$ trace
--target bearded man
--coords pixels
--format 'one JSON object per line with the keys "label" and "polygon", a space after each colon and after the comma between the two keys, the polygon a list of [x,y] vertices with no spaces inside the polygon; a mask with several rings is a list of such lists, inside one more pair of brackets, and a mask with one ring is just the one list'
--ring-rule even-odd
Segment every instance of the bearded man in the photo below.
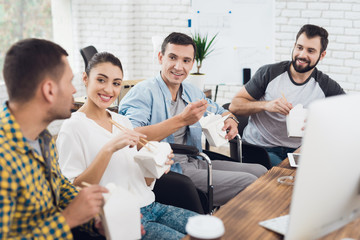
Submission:
{"label": "bearded man", "polygon": [[298,104],[302,104],[306,108],[309,104],[315,100],[335,95],[344,94],[344,91],[337,82],[333,80],[327,75],[318,70],[316,66],[325,56],[328,43],[328,32],[323,28],[315,25],[307,24],[302,27],[298,32],[292,53],[292,61],[285,61],[261,67],[246,85],[239,91],[230,104],[229,109],[232,113],[239,115],[250,115],[248,124],[244,130],[243,137],[243,141],[260,146],[265,147],[269,154],[270,159],[273,166],[278,165],[281,161],[287,157],[287,153],[295,151],[301,144],[301,138],[289,138],[287,134],[286,121],[286,116],[292,108]]}

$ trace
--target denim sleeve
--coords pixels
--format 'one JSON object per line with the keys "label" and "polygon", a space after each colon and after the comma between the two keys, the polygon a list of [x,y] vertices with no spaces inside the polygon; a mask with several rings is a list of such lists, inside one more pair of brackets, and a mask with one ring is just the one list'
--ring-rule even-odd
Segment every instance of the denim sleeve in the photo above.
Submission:
{"label": "denim sleeve", "polygon": [[120,103],[119,109],[119,113],[129,118],[134,128],[139,127],[150,125],[151,116],[153,100],[151,91],[147,87],[147,89],[141,88],[142,84],[138,84],[132,88],[125,96]]}
{"label": "denim sleeve", "polygon": [[215,102],[210,99],[206,98],[207,101],[210,106],[207,109],[207,110],[216,114],[222,114],[227,111],[223,107],[219,105]]}

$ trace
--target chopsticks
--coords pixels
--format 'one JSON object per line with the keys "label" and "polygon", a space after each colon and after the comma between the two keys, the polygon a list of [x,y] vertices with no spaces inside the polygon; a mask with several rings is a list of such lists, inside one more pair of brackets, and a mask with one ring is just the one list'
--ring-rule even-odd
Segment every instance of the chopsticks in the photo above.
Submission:
{"label": "chopsticks", "polygon": [[283,97],[286,102],[287,100],[283,92],[281,92],[282,96]]}
{"label": "chopsticks", "polygon": [[[213,105],[208,103],[208,106],[216,109],[217,108]],[[201,99],[198,99],[199,102]],[[190,103],[191,103],[191,102],[190,101]]]}
{"label": "chopsticks", "polygon": [[[93,185],[84,181],[83,181],[80,183],[86,187],[89,187]],[[101,209],[101,212],[97,214],[97,216],[101,215],[104,216],[104,211],[105,210]],[[80,191],[81,189],[82,191],[82,188],[78,186],[76,186],[76,189]]]}
{"label": "chopsticks", "polygon": [[92,184],[82,181],[81,184],[87,187],[93,186],[92,185]]}
{"label": "chopsticks", "polygon": [[[208,106],[213,108],[217,108],[216,107],[208,103]],[[208,113],[214,113],[208,110],[205,111]],[[200,99],[197,100],[200,101]],[[193,102],[188,102],[191,103]]]}
{"label": "chopsticks", "polygon": [[[139,144],[141,145],[151,152],[153,151],[147,146],[145,145],[147,144],[152,145],[150,146],[157,147],[155,146],[145,139],[140,137],[139,140]],[[125,131],[130,130],[116,122],[111,119],[109,119],[110,123],[111,123],[121,130],[125,132]]]}
{"label": "chopsticks", "polygon": [[[92,185],[92,184],[82,181],[81,184],[87,187],[93,186]],[[78,186],[76,186],[76,188],[78,191],[82,190],[82,187]]]}

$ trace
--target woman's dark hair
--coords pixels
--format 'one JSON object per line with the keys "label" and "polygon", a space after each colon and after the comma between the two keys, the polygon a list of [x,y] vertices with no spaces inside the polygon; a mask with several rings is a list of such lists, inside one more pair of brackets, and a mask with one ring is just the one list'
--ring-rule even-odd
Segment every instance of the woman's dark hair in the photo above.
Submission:
{"label": "woman's dark hair", "polygon": [[122,65],[119,59],[112,54],[107,52],[99,52],[101,53],[96,53],[91,59],[89,62],[87,67],[85,71],[88,77],[89,75],[91,70],[99,64],[108,62],[114,65],[115,66],[119,67],[122,72],[123,72],[123,70]]}
{"label": "woman's dark hair", "polygon": [[313,38],[317,36],[319,36],[321,39],[321,53],[326,50],[328,43],[328,32],[323,28],[315,25],[307,24],[301,28],[297,34],[296,38],[296,42],[297,41],[300,35],[305,32],[306,36],[309,38]]}
{"label": "woman's dark hair", "polygon": [[5,58],[3,70],[3,74],[10,102],[12,101],[24,102],[30,100],[34,95],[39,85],[45,77],[49,77],[55,81],[59,81],[63,75],[65,67],[65,63],[62,59],[63,56],[68,56],[67,52],[59,45],[50,41],[42,39],[29,38],[24,40],[19,41],[13,45],[11,47],[7,52]]}

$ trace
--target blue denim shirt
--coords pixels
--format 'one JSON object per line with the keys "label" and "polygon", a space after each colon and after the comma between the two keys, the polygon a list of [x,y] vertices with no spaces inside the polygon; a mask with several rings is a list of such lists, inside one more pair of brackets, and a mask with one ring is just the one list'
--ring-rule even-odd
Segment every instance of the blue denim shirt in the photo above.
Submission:
{"label": "blue denim shirt", "polygon": [[[170,110],[172,96],[167,86],[159,73],[156,77],[142,81],[134,86],[125,96],[120,102],[119,113],[128,117],[133,124],[134,128],[156,124],[172,117]],[[205,94],[198,88],[186,82],[182,82],[182,87],[183,91],[181,97],[185,102],[186,105],[191,102],[195,102],[201,99],[206,99],[210,105],[215,107],[208,107],[208,111],[218,114],[223,114],[226,110],[210,99],[205,98]],[[201,139],[202,131],[199,121],[194,124],[189,126],[187,134],[187,145],[196,146],[202,152]],[[174,136],[172,134],[162,140],[169,143],[174,143]]]}

